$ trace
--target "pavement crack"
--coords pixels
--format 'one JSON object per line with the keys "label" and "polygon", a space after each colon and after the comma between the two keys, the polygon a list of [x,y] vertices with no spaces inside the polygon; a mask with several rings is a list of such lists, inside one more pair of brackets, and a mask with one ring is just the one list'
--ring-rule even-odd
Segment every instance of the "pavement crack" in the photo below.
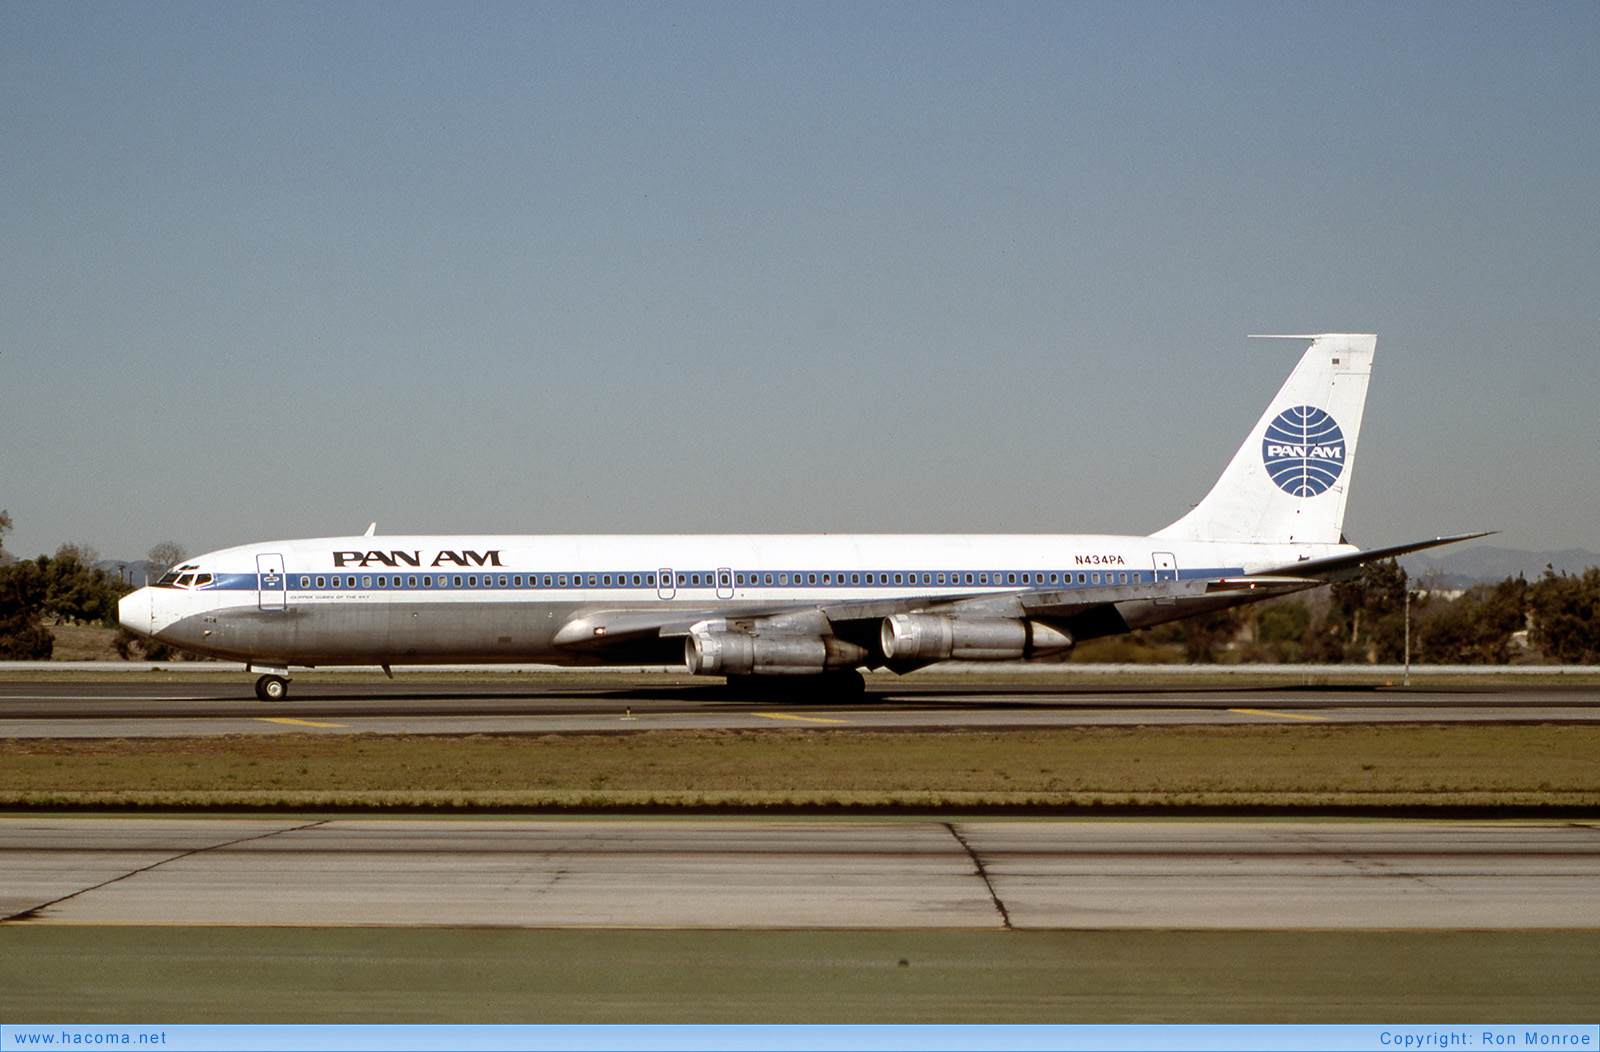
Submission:
{"label": "pavement crack", "polygon": [[1006,930],[1011,930],[1013,926],[1008,911],[998,895],[982,859],[957,829],[952,822],[941,823],[966,852],[973,864],[979,877],[983,880],[985,886]]}
{"label": "pavement crack", "polygon": [[80,896],[151,871],[176,861],[196,855],[288,833],[303,831],[327,824],[329,818],[297,826],[272,830],[223,842],[211,844],[180,852],[147,865],[127,872],[11,915],[0,917],[0,924],[37,919],[45,910]]}

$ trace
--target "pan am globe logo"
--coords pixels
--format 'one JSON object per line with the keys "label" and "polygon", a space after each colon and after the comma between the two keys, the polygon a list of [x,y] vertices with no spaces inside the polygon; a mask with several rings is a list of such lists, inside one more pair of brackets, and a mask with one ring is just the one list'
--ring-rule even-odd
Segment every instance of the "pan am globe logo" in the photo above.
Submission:
{"label": "pan am globe logo", "polygon": [[1314,497],[1327,491],[1340,476],[1344,466],[1346,445],[1341,429],[1327,412],[1311,406],[1298,406],[1283,411],[1267,427],[1263,442],[1263,462],[1270,479],[1281,489],[1295,497]]}

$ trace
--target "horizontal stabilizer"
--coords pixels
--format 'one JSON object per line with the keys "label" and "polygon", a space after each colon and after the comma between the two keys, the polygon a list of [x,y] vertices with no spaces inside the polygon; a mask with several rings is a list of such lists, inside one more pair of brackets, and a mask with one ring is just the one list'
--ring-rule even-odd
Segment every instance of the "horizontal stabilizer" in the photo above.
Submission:
{"label": "horizontal stabilizer", "polygon": [[1313,577],[1321,579],[1331,579],[1368,564],[1435,547],[1489,536],[1499,531],[1484,531],[1416,542],[1321,559],[1307,560],[1262,571],[1263,577],[1289,574],[1299,577]]}

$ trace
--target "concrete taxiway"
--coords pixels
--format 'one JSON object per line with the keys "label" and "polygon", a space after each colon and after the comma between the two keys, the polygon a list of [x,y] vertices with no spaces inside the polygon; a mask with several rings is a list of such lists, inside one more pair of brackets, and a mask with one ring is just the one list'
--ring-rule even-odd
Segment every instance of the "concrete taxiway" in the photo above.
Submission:
{"label": "concrete taxiway", "polygon": [[0,819],[0,924],[345,925],[774,929],[1600,929],[1600,824],[1509,822],[830,821],[474,820],[284,818],[113,818],[11,817]]}
{"label": "concrete taxiway", "polygon": [[150,683],[124,678],[98,682],[0,680],[0,736],[109,738],[282,733],[534,734],[799,727],[866,730],[1016,729],[1098,725],[1453,722],[1600,723],[1600,687],[1567,683],[1406,687],[1382,683],[1348,686],[1164,686],[1159,679],[1110,686],[994,681],[976,675],[958,684],[906,680],[873,681],[865,698],[805,701],[740,696],[716,686],[642,680],[638,686],[573,673],[531,683],[510,676],[488,681],[348,683],[308,677],[295,682],[292,700],[268,704],[250,697],[248,684],[211,680]]}

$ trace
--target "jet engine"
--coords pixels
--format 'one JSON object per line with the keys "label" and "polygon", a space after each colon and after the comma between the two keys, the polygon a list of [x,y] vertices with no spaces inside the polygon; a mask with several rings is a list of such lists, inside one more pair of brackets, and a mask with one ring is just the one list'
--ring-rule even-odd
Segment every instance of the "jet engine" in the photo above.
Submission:
{"label": "jet engine", "polygon": [[829,636],[781,635],[762,636],[736,631],[692,633],[685,641],[685,660],[690,673],[706,675],[812,675],[834,670],[854,668],[868,660],[866,648]]}
{"label": "jet engine", "polygon": [[980,660],[1012,660],[1069,650],[1076,642],[1068,633],[1038,621],[1008,618],[977,618],[924,614],[896,614],[882,620],[880,635],[882,648],[886,659],[903,661]]}

